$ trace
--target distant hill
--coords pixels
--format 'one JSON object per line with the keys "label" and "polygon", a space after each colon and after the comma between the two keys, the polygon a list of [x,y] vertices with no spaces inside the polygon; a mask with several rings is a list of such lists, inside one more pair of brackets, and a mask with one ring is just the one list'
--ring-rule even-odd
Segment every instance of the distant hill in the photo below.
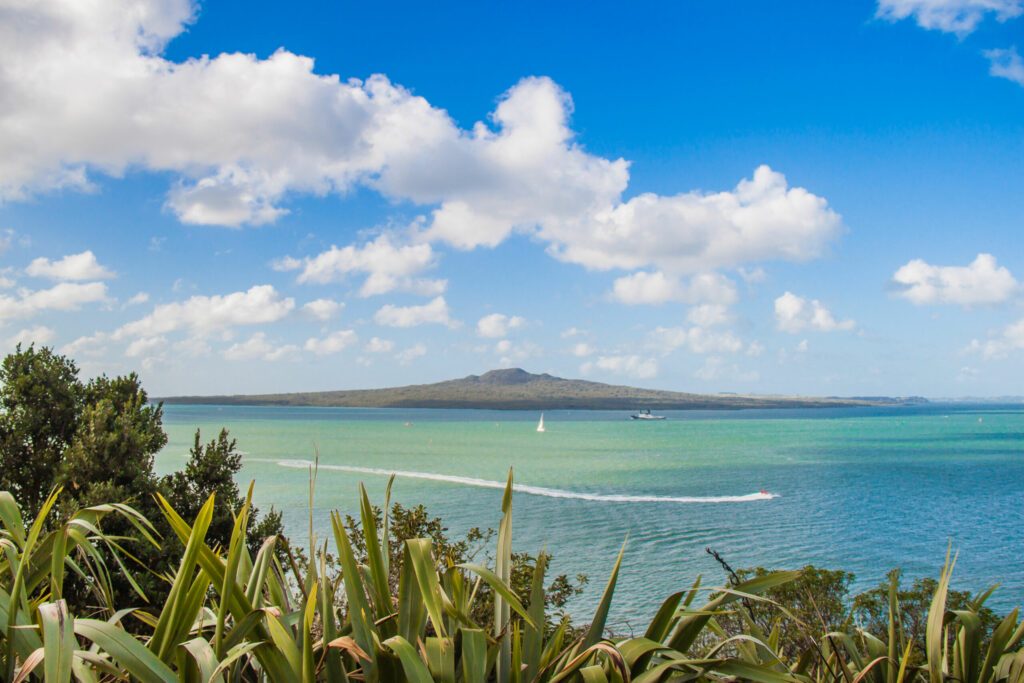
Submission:
{"label": "distant hill", "polygon": [[167,403],[189,404],[431,408],[483,408],[508,410],[599,409],[635,410],[645,408],[656,410],[832,407],[899,404],[903,399],[877,398],[843,398],[785,397],[730,394],[700,394],[655,390],[560,378],[547,374],[534,374],[516,368],[490,371],[484,374],[430,384],[367,390],[347,390],[254,395],[178,396],[160,399]]}

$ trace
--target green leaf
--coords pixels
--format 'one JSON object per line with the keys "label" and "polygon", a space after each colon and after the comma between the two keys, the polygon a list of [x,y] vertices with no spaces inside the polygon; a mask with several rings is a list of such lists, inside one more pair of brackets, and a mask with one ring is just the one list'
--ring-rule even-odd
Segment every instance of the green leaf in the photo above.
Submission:
{"label": "green leaf", "polygon": [[487,674],[487,645],[485,633],[479,629],[472,629],[460,628],[461,637],[462,657],[461,655],[463,683],[485,683]]}
{"label": "green leaf", "polygon": [[624,541],[614,565],[603,595],[592,619],[591,625],[583,642],[584,647],[591,647],[602,639],[606,622],[615,588],[627,541]]}
{"label": "green leaf", "polygon": [[200,676],[200,680],[206,683],[215,683],[215,681],[223,681],[223,676],[218,671],[219,662],[213,649],[205,639],[197,637],[181,643],[178,647],[189,656],[195,664]]}
{"label": "green leaf", "polygon": [[428,668],[419,657],[416,651],[409,642],[400,636],[395,636],[386,640],[383,644],[397,654],[400,660],[407,679],[411,683],[434,683]]}
{"label": "green leaf", "polygon": [[145,683],[177,683],[177,677],[169,667],[139,641],[116,625],[93,619],[77,619],[74,623],[74,630],[76,634],[91,641],[102,651],[110,655],[127,673]]}
{"label": "green leaf", "polygon": [[42,629],[45,658],[44,675],[46,683],[66,683],[71,677],[74,651],[77,644],[74,635],[74,621],[68,612],[65,600],[59,600],[54,603],[43,603],[38,609]]}

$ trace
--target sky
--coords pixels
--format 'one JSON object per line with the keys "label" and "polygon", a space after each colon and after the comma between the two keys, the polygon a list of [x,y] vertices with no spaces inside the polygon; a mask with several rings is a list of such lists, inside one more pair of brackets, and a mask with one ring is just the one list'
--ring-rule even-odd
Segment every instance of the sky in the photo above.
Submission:
{"label": "sky", "polygon": [[377,387],[436,381],[506,367],[609,382],[686,391],[839,395],[995,396],[1021,394],[1024,360],[1024,0],[894,0],[827,2],[646,2],[388,3],[149,0],[0,0],[0,346],[37,343],[73,357],[85,377],[138,371],[151,395],[274,392]]}

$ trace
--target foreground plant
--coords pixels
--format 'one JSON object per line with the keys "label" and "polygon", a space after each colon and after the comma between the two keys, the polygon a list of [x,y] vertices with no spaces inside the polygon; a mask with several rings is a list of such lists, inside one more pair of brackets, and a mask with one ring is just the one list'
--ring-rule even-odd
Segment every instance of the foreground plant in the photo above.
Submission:
{"label": "foreground plant", "polygon": [[[149,523],[130,507],[102,506],[82,511],[57,528],[47,527],[56,492],[27,528],[11,495],[0,492],[0,638],[4,680],[93,681],[129,679],[157,683],[176,681],[366,681],[552,683],[571,680],[624,682],[753,680],[768,683],[826,681],[896,683],[912,680],[977,682],[1024,681],[1024,651],[1016,650],[1024,634],[1012,612],[984,648],[971,610],[944,612],[951,562],[947,562],[929,614],[927,663],[914,666],[899,623],[892,621],[887,643],[851,627],[814,639],[795,657],[781,655],[778,623],[767,631],[749,614],[749,604],[773,604],[761,595],[797,577],[797,572],[772,572],[720,588],[704,589],[700,582],[668,597],[640,637],[609,637],[605,630],[622,558],[621,551],[587,630],[571,638],[565,623],[545,629],[545,555],[538,555],[526,604],[509,588],[512,559],[512,474],[502,499],[502,514],[493,566],[438,561],[431,539],[408,539],[401,549],[397,588],[393,582],[387,502],[380,519],[361,486],[361,549],[365,546],[365,564],[357,559],[349,529],[338,512],[331,515],[331,541],[319,543],[310,528],[311,561],[295,563],[282,539],[270,536],[252,555],[246,539],[252,487],[237,514],[228,546],[207,543],[215,502],[211,495],[191,522],[183,519],[164,498],[157,499],[164,517],[183,548],[165,602],[156,610],[110,605],[108,557],[116,557],[117,571],[129,574],[124,539],[104,536],[99,523],[111,513],[132,521],[144,542],[155,543]],[[61,595],[62,579],[68,570],[82,578],[95,594],[97,614],[71,615]],[[473,617],[484,585],[493,591],[493,622],[490,630]],[[738,619],[746,626],[742,633],[728,635],[721,624]],[[328,572],[328,550],[337,557],[341,572]]]}

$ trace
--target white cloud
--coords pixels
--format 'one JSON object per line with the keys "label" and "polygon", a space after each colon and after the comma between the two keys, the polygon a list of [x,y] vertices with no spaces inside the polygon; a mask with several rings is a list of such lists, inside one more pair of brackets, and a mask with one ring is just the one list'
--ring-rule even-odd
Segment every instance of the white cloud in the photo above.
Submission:
{"label": "white cloud", "polygon": [[984,52],[985,57],[990,60],[990,75],[1007,79],[1020,85],[1024,86],[1024,60],[1015,47],[1005,49],[992,49]]}
{"label": "white cloud", "polygon": [[509,331],[517,329],[525,325],[525,319],[518,316],[509,316],[498,313],[494,313],[480,318],[477,324],[477,333],[480,337],[489,338],[499,338],[507,336]]}
{"label": "white cloud", "polygon": [[670,353],[680,348],[684,348],[693,353],[699,354],[718,353],[738,353],[743,349],[744,343],[730,331],[713,331],[698,327],[685,328],[679,327],[658,327],[649,335],[649,347],[664,354]]}
{"label": "white cloud", "polygon": [[57,261],[51,261],[47,258],[41,257],[34,259],[25,270],[29,276],[61,281],[83,281],[109,279],[115,277],[114,273],[100,264],[92,251],[87,251],[78,254],[68,255]]}
{"label": "white cloud", "polygon": [[994,256],[982,252],[967,266],[936,266],[919,259],[911,260],[897,270],[893,276],[893,282],[901,288],[898,295],[918,305],[935,304],[957,304],[963,306],[1000,303],[1008,300],[1020,290],[1019,284],[1007,268],[998,266]]}
{"label": "white cloud", "polygon": [[987,341],[983,341],[976,339],[972,340],[966,351],[970,353],[979,353],[987,359],[998,359],[1006,357],[1012,352],[1024,350],[1024,317],[1006,327]]}
{"label": "white cloud", "polygon": [[279,346],[270,343],[263,332],[256,332],[248,340],[234,344],[225,350],[223,354],[224,358],[231,361],[255,360],[274,361],[294,359],[300,350],[297,346],[288,344]]}
{"label": "white cloud", "polygon": [[[840,229],[840,220],[823,198],[788,184],[784,176],[763,165],[731,191],[641,195],[622,201],[629,184],[629,162],[590,154],[579,144],[570,125],[573,104],[570,95],[548,78],[524,78],[503,94],[489,119],[462,130],[445,111],[379,75],[362,81],[314,73],[314,60],[281,49],[265,59],[234,53],[175,62],[162,56],[163,47],[191,22],[197,7],[186,0],[136,0],[129,6],[111,1],[83,10],[72,0],[41,0],[9,8],[0,31],[0,63],[5,64],[0,131],[0,197],[11,199],[60,187],[89,189],[91,174],[120,175],[135,169],[167,173],[176,179],[166,205],[184,222],[233,226],[267,223],[285,213],[288,195],[344,193],[356,186],[368,187],[391,199],[429,208],[418,234],[425,241],[443,241],[461,248],[497,245],[514,232],[527,232],[546,242],[555,257],[592,268],[651,269],[685,275],[762,260],[802,260],[817,257]],[[385,273],[364,283],[364,294],[393,289],[395,276]],[[437,295],[442,283],[428,280],[423,284]]]}
{"label": "white cloud", "polygon": [[125,356],[132,358],[149,357],[155,352],[164,348],[167,342],[166,338],[162,336],[155,336],[151,337],[141,337],[131,342],[125,349]]}
{"label": "white cloud", "polygon": [[421,343],[417,343],[411,347],[407,348],[396,354],[395,358],[403,365],[407,365],[411,363],[416,359],[425,355],[428,352],[426,346]]}
{"label": "white cloud", "polygon": [[126,301],[125,306],[130,306],[143,304],[148,302],[150,298],[149,294],[145,292],[138,292]]}
{"label": "white cloud", "polygon": [[571,349],[572,356],[581,357],[587,357],[594,354],[597,351],[590,344],[583,342],[574,345]]}
{"label": "white cloud", "polygon": [[304,346],[305,350],[321,356],[326,355],[336,354],[353,345],[358,341],[357,334],[352,330],[340,330],[331,333],[322,338],[308,338]]}
{"label": "white cloud", "polygon": [[797,333],[807,329],[824,332],[843,330],[851,330],[855,328],[855,322],[851,320],[837,321],[832,313],[818,300],[809,300],[787,291],[775,300],[774,307],[777,325],[780,330],[792,333]]}
{"label": "white cloud", "polygon": [[807,339],[802,339],[796,346],[794,350],[798,353],[806,353],[809,349],[809,343]]}
{"label": "white cloud", "polygon": [[294,299],[284,298],[270,285],[257,285],[248,290],[213,296],[196,295],[182,302],[157,305],[149,315],[120,327],[113,336],[118,339],[128,336],[152,336],[182,330],[187,330],[197,334],[205,334],[234,327],[275,322],[289,314],[295,306]]}
{"label": "white cloud", "polygon": [[372,337],[363,349],[370,353],[386,353],[391,352],[394,348],[394,342],[390,340],[384,339],[377,337]]}
{"label": "white cloud", "polygon": [[716,273],[697,274],[684,283],[677,278],[659,271],[651,272],[640,271],[617,279],[613,283],[612,297],[619,302],[632,305],[643,304],[662,304],[668,302],[731,304],[735,302],[737,295],[734,283],[726,277]]}
{"label": "white cloud", "polygon": [[579,336],[583,336],[587,334],[587,331],[580,329],[576,327],[569,327],[560,334],[561,338],[566,339],[573,338]]}
{"label": "white cloud", "polygon": [[623,375],[640,379],[648,379],[657,376],[658,370],[657,360],[636,355],[617,355],[615,356],[602,356],[593,362],[587,362],[581,366],[581,372],[588,374],[595,369],[604,371],[612,374]]}
{"label": "white cloud", "polygon": [[754,357],[758,357],[762,355],[765,351],[765,347],[759,342],[755,340],[751,342],[747,348],[746,353],[749,356]]}
{"label": "white cloud", "polygon": [[55,331],[51,328],[44,326],[38,326],[30,328],[23,329],[7,339],[7,347],[14,347],[20,344],[27,346],[31,344],[44,345],[50,344],[56,337]]}
{"label": "white cloud", "polygon": [[494,352],[500,356],[498,361],[499,367],[507,367],[518,364],[527,359],[542,355],[542,349],[537,345],[528,341],[517,343],[512,342],[511,340],[504,339],[498,341],[493,348]]}
{"label": "white cloud", "polygon": [[444,298],[439,296],[426,304],[402,307],[389,304],[382,307],[375,313],[374,320],[377,324],[392,327],[412,327],[424,324],[439,324],[451,327],[456,325],[451,318],[448,306]]}
{"label": "white cloud", "polygon": [[345,304],[340,302],[325,298],[321,298],[309,302],[302,306],[302,310],[305,315],[320,321],[327,321],[334,317],[344,309]]}
{"label": "white cloud", "polygon": [[877,16],[892,21],[898,21],[912,17],[919,26],[926,29],[932,29],[964,36],[974,31],[987,15],[993,14],[997,20],[1004,21],[1021,15],[1024,11],[1024,0],[878,0]]}
{"label": "white cloud", "polygon": [[783,175],[766,166],[759,166],[751,179],[743,179],[733,191],[706,194],[693,192],[670,196],[642,194],[622,203],[611,205],[582,219],[542,227],[539,234],[553,243],[549,249],[557,258],[599,269],[619,268],[632,269],[652,266],[669,273],[698,273],[724,267],[735,267],[747,262],[772,260],[805,261],[819,256],[841,229],[841,219],[828,206],[827,201],[801,188],[790,187]]}
{"label": "white cloud", "polygon": [[687,320],[696,326],[705,328],[719,326],[730,322],[732,316],[727,306],[720,304],[703,304],[694,307],[689,310],[687,314]]}
{"label": "white cloud", "polygon": [[360,246],[351,245],[341,248],[334,246],[314,257],[302,259],[287,257],[274,263],[274,268],[282,271],[299,270],[298,282],[322,284],[344,280],[351,273],[361,273],[367,276],[359,292],[360,296],[366,297],[396,291],[404,291],[427,296],[442,294],[447,288],[447,280],[418,278],[413,277],[437,264],[432,247],[426,243],[401,245],[396,243],[393,237],[385,233],[373,240]]}
{"label": "white cloud", "polygon": [[104,355],[107,351],[105,345],[109,338],[107,334],[102,332],[98,332],[93,335],[86,336],[82,336],[58,349],[60,353],[74,358],[78,358],[86,356],[93,357],[98,357]]}
{"label": "white cloud", "polygon": [[0,321],[8,319],[30,317],[44,310],[70,311],[78,310],[83,304],[101,302],[107,300],[107,286],[101,282],[81,283],[62,282],[48,289],[40,290],[19,290],[16,296],[0,296]]}

